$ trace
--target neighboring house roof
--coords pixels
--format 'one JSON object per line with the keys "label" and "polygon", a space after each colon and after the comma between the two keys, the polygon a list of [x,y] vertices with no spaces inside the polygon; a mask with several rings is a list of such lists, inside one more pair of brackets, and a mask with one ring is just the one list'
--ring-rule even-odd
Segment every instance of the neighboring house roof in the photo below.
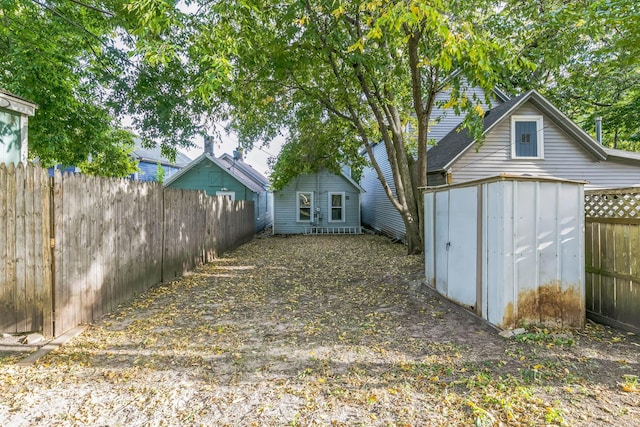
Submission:
{"label": "neighboring house roof", "polygon": [[[529,102],[547,116],[566,133],[573,138],[598,160],[606,160],[608,156],[622,156],[619,149],[614,153],[600,144],[566,116],[535,90],[531,90],[507,101],[488,111],[483,118],[484,135],[509,116],[525,103]],[[466,129],[462,129],[458,126],[443,138],[429,153],[427,161],[427,172],[447,171],[458,158],[474,144],[475,140]]]}
{"label": "neighboring house roof", "polygon": [[162,155],[160,147],[156,146],[157,147],[147,148],[143,147],[140,139],[135,139],[135,147],[132,153],[133,158],[140,161],[151,163],[159,163],[163,165],[182,167],[186,166],[191,160],[188,156],[178,151],[176,153],[176,157],[175,162],[170,161],[169,159]]}
{"label": "neighboring house roof", "polygon": [[269,179],[257,171],[250,165],[239,159],[236,159],[232,156],[224,152],[218,159],[225,162],[230,166],[238,168],[242,174],[253,180],[267,190],[270,184]]}
{"label": "neighboring house roof", "polygon": [[625,150],[615,149],[604,147],[608,157],[619,160],[625,161],[629,161],[636,164],[640,161],[640,152],[634,152]]}
{"label": "neighboring house roof", "polygon": [[227,171],[230,175],[252,191],[256,193],[260,193],[265,191],[264,187],[248,177],[237,168],[230,166],[227,162],[204,153],[191,162],[179,171],[174,174],[164,181],[164,186],[167,186],[185,174],[196,166],[206,161],[210,161],[222,169]]}
{"label": "neighboring house roof", "polygon": [[14,111],[31,116],[35,115],[35,111],[38,107],[37,105],[26,99],[0,88],[0,108],[4,108],[9,110]]}

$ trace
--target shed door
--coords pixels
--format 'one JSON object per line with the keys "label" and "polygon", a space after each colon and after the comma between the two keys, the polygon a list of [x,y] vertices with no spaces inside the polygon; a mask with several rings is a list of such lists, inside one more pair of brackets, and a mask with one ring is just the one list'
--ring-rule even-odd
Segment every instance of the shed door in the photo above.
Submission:
{"label": "shed door", "polygon": [[477,186],[437,192],[435,196],[436,202],[435,214],[436,218],[435,241],[435,284],[438,291],[450,299],[469,307],[475,307],[476,301],[477,229]]}
{"label": "shed door", "polygon": [[450,191],[449,202],[449,232],[448,263],[448,298],[470,307],[476,305],[477,246],[477,222],[478,208],[477,195],[478,187],[458,188]]}
{"label": "shed door", "polygon": [[449,231],[449,191],[440,191],[435,194],[435,201],[436,205],[435,212],[435,285],[438,292],[448,297],[448,279],[449,267],[448,263],[450,242]]}

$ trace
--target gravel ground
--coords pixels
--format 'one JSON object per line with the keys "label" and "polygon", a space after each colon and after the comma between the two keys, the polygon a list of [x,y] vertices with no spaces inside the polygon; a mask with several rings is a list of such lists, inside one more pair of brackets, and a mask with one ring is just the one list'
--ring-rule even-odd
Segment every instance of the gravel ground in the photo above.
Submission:
{"label": "gravel ground", "polygon": [[182,279],[156,287],[97,322],[71,342],[27,367],[13,363],[31,350],[12,345],[0,346],[0,426],[88,425],[92,426],[189,425],[407,425],[411,426],[468,425],[640,425],[639,337],[591,323],[582,331],[552,331],[532,328],[526,334],[506,339],[475,317],[446,301],[422,284],[422,258],[406,256],[403,248],[380,236],[269,237],[257,239]]}

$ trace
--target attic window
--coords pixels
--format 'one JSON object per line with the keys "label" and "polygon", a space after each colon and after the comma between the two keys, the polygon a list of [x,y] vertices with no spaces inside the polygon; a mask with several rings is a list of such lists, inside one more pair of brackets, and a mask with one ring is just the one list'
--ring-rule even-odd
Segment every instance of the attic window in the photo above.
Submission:
{"label": "attic window", "polygon": [[532,115],[530,116],[511,116],[511,157],[514,159],[544,159],[543,117],[540,115]]}

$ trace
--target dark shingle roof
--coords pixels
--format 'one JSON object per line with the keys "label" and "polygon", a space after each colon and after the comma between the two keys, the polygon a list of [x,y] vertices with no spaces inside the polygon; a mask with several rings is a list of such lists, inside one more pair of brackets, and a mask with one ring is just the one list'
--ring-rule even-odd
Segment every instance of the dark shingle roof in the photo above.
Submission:
{"label": "dark shingle roof", "polygon": [[[608,155],[606,150],[589,135],[535,90],[530,90],[488,111],[483,120],[483,125],[485,134],[503,119],[507,117],[524,103],[529,102],[549,118],[561,129],[598,160],[606,160]],[[445,170],[467,149],[474,143],[473,137],[465,130],[459,130],[460,126],[444,137],[429,153],[427,164],[427,172],[436,172]]]}

